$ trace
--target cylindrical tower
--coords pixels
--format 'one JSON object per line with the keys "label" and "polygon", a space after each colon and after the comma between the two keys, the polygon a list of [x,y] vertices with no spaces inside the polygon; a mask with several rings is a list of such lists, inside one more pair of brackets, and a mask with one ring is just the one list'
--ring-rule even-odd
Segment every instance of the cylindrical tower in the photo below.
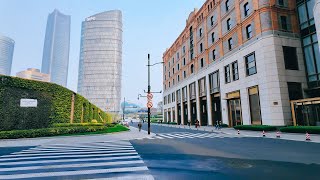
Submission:
{"label": "cylindrical tower", "polygon": [[14,49],[14,43],[15,45],[15,41],[8,37],[0,35],[0,74],[5,75],[10,75],[11,73],[12,61]]}
{"label": "cylindrical tower", "polygon": [[120,108],[121,94],[122,55],[122,13],[118,10],[104,12],[88,17],[82,22],[81,43],[79,69],[78,88],[78,92],[100,108],[110,112],[119,112]]}

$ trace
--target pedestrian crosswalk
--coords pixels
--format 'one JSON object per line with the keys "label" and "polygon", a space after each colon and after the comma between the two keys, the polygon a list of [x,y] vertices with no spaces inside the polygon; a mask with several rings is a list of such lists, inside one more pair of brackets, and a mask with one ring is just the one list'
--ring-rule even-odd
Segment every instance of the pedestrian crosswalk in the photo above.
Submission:
{"label": "pedestrian crosswalk", "polygon": [[140,138],[137,140],[148,139],[183,139],[188,138],[186,139],[201,138],[227,138],[225,137],[232,138],[237,138],[240,136],[231,135],[227,134],[215,133],[195,133],[181,132],[179,133],[160,133],[155,136],[148,137],[144,138]]}
{"label": "pedestrian crosswalk", "polygon": [[63,144],[57,144],[43,145],[7,155],[0,156],[0,179],[103,179],[155,179],[150,175],[147,167],[130,142],[126,141],[120,141],[116,142],[105,142],[85,143]]}

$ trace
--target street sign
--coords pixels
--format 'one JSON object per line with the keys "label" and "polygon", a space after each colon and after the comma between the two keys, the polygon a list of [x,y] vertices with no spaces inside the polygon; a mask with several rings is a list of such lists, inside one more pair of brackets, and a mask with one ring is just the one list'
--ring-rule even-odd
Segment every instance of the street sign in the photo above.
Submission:
{"label": "street sign", "polygon": [[20,107],[37,107],[38,101],[37,103],[37,99],[20,99]]}
{"label": "street sign", "polygon": [[153,106],[152,102],[148,102],[147,105],[148,108],[152,108]]}
{"label": "street sign", "polygon": [[147,95],[148,100],[153,98],[153,94],[149,93]]}

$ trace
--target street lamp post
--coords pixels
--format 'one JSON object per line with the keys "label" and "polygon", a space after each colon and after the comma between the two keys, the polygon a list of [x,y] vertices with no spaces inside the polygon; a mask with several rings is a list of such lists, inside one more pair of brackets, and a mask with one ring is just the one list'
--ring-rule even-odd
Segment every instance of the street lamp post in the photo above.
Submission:
{"label": "street lamp post", "polygon": [[[148,88],[147,93],[149,94],[151,93],[150,77],[150,66],[153,66],[157,64],[161,64],[164,62],[160,62],[150,65],[150,54],[148,54],[148,66],[147,64],[148,68]],[[151,107],[148,106],[148,135],[150,135],[150,119],[151,111]],[[159,92],[151,92],[153,93],[161,93],[161,91]]]}

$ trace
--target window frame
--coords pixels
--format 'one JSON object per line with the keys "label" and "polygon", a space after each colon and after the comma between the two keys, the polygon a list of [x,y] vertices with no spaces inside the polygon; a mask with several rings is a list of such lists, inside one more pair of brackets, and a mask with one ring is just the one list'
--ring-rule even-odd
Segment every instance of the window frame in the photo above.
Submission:
{"label": "window frame", "polygon": [[233,41],[232,37],[228,39],[228,46],[229,50],[232,50],[233,48]]}
{"label": "window frame", "polygon": [[226,0],[225,4],[225,8],[226,12],[228,12],[230,7],[229,0]]}
{"label": "window frame", "polygon": [[213,49],[212,52],[212,60],[216,60],[216,49]]}
{"label": "window frame", "polygon": [[[234,82],[235,81],[239,80],[239,72],[238,61],[237,60],[231,63],[232,74],[232,78]],[[236,64],[236,68],[235,66]]]}
{"label": "window frame", "polygon": [[231,83],[231,77],[230,64],[229,64],[225,66],[224,65],[225,75],[225,84]]}
{"label": "window frame", "polygon": [[231,18],[228,18],[226,22],[227,22],[227,29],[228,31],[231,30]]}
{"label": "window frame", "polygon": [[[246,33],[247,39],[251,39],[253,37],[252,32],[252,25],[250,24],[246,26]],[[250,31],[249,33],[249,29],[250,27]]]}
{"label": "window frame", "polygon": [[[250,76],[256,74],[257,74],[257,72],[256,59],[255,52],[253,52],[245,56],[246,71],[246,76]],[[254,62],[254,66],[249,68],[249,64],[252,62],[250,62],[248,63],[249,56],[250,58],[252,55],[254,59],[255,60],[251,61]],[[251,68],[255,68],[255,72],[251,74],[250,72],[249,74]]]}
{"label": "window frame", "polygon": [[246,18],[249,14],[250,9],[249,6],[249,2],[246,2],[243,7],[244,7],[244,15]]}
{"label": "window frame", "polygon": [[288,31],[288,27],[287,16],[282,16],[284,15],[280,16],[281,24],[282,31],[283,30]]}

